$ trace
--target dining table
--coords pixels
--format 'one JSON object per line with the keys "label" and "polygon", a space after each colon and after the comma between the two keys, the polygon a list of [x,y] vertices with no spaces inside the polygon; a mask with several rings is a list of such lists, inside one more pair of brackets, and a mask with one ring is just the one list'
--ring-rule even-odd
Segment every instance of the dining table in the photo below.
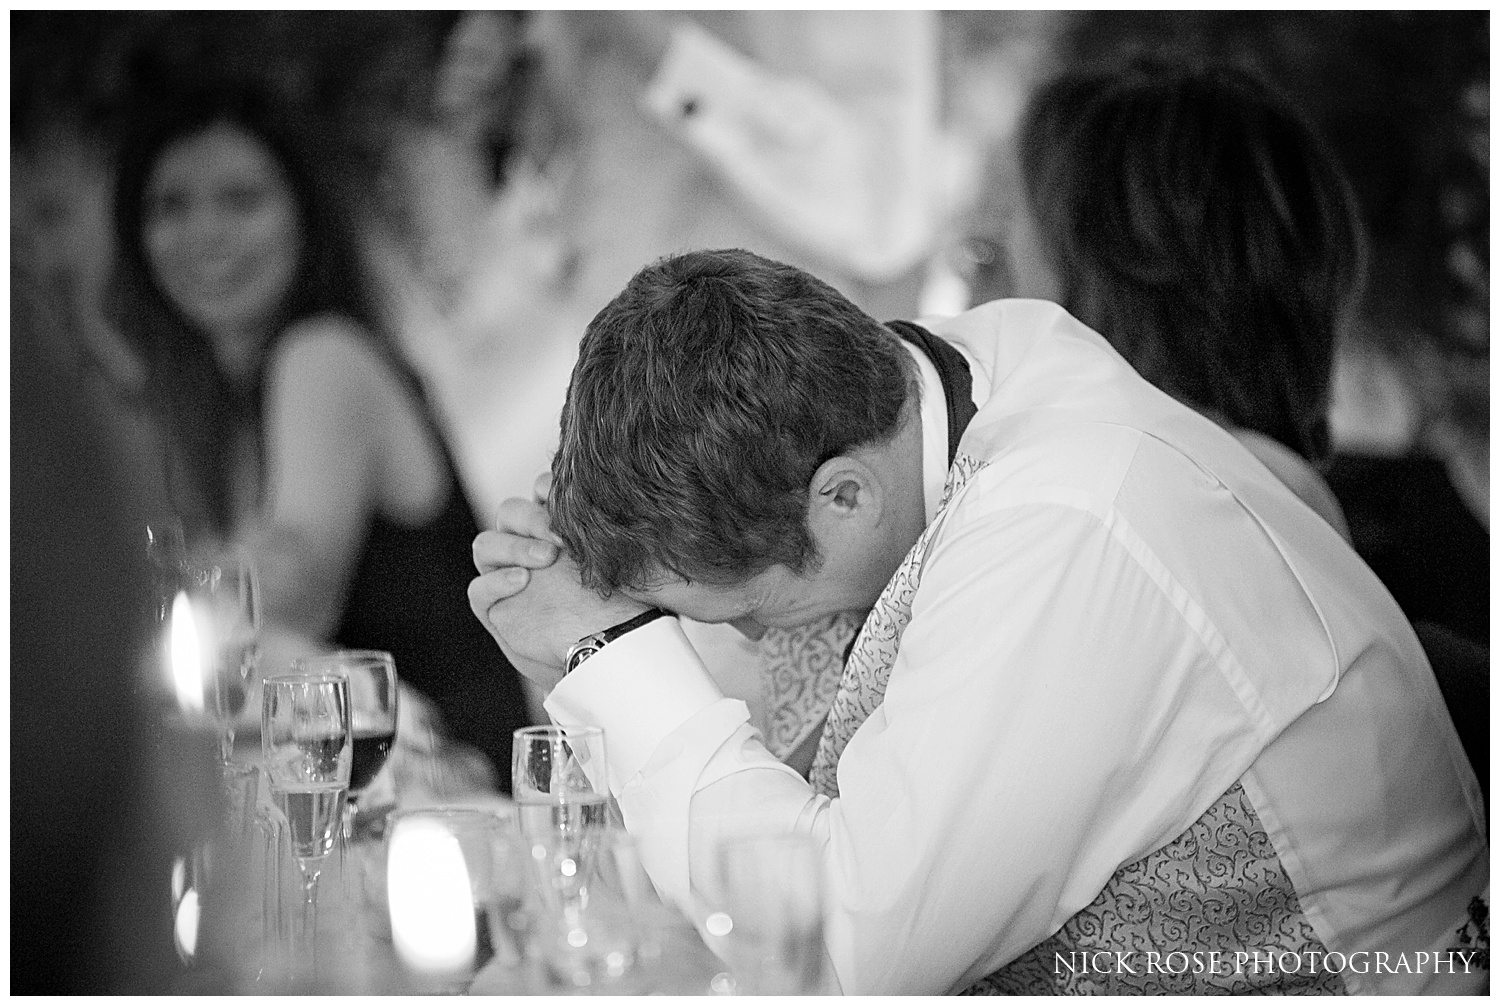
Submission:
{"label": "dining table", "polygon": [[217,911],[217,918],[204,918],[198,971],[214,968],[234,992],[251,994],[708,995],[734,989],[725,964],[707,946],[696,927],[681,912],[652,895],[649,905],[632,913],[634,958],[615,975],[565,975],[551,965],[526,932],[494,932],[481,939],[473,963],[456,971],[428,974],[403,958],[395,939],[388,891],[386,822],[402,812],[441,808],[462,808],[487,812],[508,826],[515,824],[514,803],[504,794],[476,782],[472,774],[445,772],[441,753],[393,757],[382,774],[399,777],[400,784],[371,787],[375,801],[361,800],[351,834],[330,854],[318,889],[315,939],[310,946],[296,946],[298,899],[296,865],[283,841],[280,857],[273,854],[268,824],[278,816],[267,785],[255,783],[260,759],[257,736],[248,731],[237,739],[232,770],[225,770],[227,839],[218,848],[223,891],[203,909]]}

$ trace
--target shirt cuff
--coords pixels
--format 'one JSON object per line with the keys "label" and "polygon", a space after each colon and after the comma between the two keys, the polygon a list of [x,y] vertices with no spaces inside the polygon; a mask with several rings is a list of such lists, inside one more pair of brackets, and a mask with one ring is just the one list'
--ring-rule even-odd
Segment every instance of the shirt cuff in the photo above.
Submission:
{"label": "shirt cuff", "polygon": [[719,108],[755,87],[760,74],[753,62],[692,22],[673,26],[668,48],[641,100],[646,112],[668,126],[678,125],[710,109]]}
{"label": "shirt cuff", "polygon": [[700,712],[724,697],[693,649],[676,618],[659,618],[609,643],[563,678],[548,696],[543,706],[559,725],[593,725],[603,727],[611,775],[610,786],[615,795],[645,767],[662,740]]}

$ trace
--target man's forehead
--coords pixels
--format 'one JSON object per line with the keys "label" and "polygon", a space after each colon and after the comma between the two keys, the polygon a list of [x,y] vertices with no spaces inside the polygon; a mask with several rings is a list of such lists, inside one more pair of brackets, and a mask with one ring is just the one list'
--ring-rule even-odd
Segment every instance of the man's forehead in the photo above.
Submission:
{"label": "man's forehead", "polygon": [[750,593],[747,583],[722,584],[690,580],[672,573],[664,573],[643,578],[640,584],[623,588],[626,594],[640,598],[672,598],[725,601],[739,598]]}
{"label": "man's forehead", "polygon": [[674,573],[663,573],[647,578],[641,586],[625,588],[624,593],[641,602],[651,604],[701,620],[736,618],[757,608],[761,603],[770,585],[771,569],[747,580],[730,584],[688,580]]}

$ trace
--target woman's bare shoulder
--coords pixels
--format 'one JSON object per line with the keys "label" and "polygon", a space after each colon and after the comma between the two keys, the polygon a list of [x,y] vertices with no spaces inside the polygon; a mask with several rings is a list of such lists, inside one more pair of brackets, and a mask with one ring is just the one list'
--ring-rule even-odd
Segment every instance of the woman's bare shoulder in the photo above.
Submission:
{"label": "woman's bare shoulder", "polygon": [[369,329],[347,316],[327,313],[300,319],[288,326],[277,343],[269,372],[283,380],[309,377],[329,388],[393,380],[388,357],[375,336]]}

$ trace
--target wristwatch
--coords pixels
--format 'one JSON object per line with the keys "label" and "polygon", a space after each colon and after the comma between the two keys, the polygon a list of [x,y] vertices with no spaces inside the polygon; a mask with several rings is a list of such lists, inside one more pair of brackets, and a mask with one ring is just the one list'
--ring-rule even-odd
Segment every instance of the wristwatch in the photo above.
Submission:
{"label": "wristwatch", "polygon": [[669,612],[659,608],[652,608],[626,621],[584,637],[570,647],[566,657],[565,674],[570,673],[581,663],[596,653],[606,645],[631,631],[659,618],[669,616]]}

